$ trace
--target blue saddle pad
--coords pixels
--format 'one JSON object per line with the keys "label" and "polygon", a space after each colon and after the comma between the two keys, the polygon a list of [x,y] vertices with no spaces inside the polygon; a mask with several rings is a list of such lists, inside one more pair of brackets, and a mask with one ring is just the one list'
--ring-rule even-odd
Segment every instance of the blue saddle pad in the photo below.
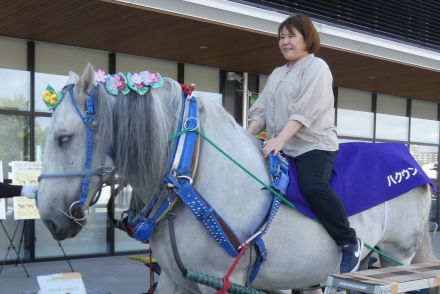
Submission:
{"label": "blue saddle pad", "polygon": [[[335,192],[339,195],[345,207],[348,216],[356,214],[403,194],[416,187],[426,184],[430,184],[434,191],[438,191],[436,187],[411,155],[406,145],[399,143],[371,143],[349,142],[351,143],[341,143],[330,184]],[[286,155],[289,165],[289,172],[290,182],[286,192],[287,197],[302,213],[311,218],[316,218],[309,205],[301,193],[296,179],[297,175],[292,159]]]}

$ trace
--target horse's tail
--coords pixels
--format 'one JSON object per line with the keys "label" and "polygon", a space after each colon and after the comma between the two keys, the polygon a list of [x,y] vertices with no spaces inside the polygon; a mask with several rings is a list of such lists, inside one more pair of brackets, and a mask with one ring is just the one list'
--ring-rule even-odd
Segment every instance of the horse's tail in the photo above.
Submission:
{"label": "horse's tail", "polygon": [[413,264],[416,263],[426,263],[434,261],[437,259],[434,254],[432,244],[431,233],[430,235],[428,223],[426,224],[424,232],[422,241],[419,247],[416,252],[416,254],[413,259],[411,263]]}

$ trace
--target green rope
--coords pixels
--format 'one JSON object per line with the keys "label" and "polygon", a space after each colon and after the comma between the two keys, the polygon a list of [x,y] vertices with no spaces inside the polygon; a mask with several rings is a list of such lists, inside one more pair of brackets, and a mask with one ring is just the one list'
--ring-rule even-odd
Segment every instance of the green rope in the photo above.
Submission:
{"label": "green rope", "polygon": [[369,249],[390,260],[397,264],[398,265],[404,265],[404,264],[392,256],[388,254],[387,253],[380,250],[365,243],[363,244]]}
{"label": "green rope", "polygon": [[197,133],[205,140],[209,143],[223,155],[226,157],[240,168],[250,176],[262,185],[267,189],[273,194],[286,204],[292,208],[297,209],[297,207],[290,202],[284,197],[256,176],[253,174],[236,160],[229,155],[217,145],[213,142],[197,129],[194,131]]}
{"label": "green rope", "polygon": [[[190,281],[196,282],[201,284],[218,290],[223,289],[224,282],[223,279],[212,276],[211,275],[188,269],[187,275],[185,277]],[[265,292],[260,291],[256,289],[243,286],[233,283],[231,283],[231,287],[228,290],[229,293],[244,294],[264,294]]]}
{"label": "green rope", "polygon": [[[250,176],[262,185],[287,205],[291,207],[292,208],[297,209],[297,207],[284,197],[275,190],[261,180],[242,165],[235,159],[228,154],[212,141],[197,129],[193,130],[198,134],[205,140],[221,153],[223,155],[235,164]],[[170,141],[174,139],[191,130],[192,129],[185,129],[173,135],[169,138]]]}

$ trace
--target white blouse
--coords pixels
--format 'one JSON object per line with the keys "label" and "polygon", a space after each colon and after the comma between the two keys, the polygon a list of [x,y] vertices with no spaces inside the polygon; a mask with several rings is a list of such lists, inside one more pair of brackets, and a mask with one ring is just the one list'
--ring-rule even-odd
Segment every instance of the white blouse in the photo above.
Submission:
{"label": "white blouse", "polygon": [[333,78],[328,65],[321,59],[312,54],[308,54],[295,63],[291,68],[286,65],[274,69],[268,79],[264,89],[257,100],[249,110],[249,121],[254,120],[260,125],[266,128],[270,138],[276,137],[282,130],[289,120],[296,120],[304,125],[285,145],[283,150],[288,155],[294,157],[315,149],[331,151],[338,151],[338,143],[334,118],[335,117],[334,100],[332,85]]}

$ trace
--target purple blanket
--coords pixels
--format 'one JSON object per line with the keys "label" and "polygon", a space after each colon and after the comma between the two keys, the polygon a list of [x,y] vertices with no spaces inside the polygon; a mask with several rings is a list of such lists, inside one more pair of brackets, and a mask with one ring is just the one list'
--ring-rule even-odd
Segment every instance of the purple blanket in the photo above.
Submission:
{"label": "purple blanket", "polygon": [[[400,195],[420,185],[429,184],[437,191],[435,186],[412,156],[406,146],[400,143],[341,143],[331,180],[331,186],[341,199],[344,204],[348,216],[354,215]],[[287,198],[305,215],[312,218],[316,218],[300,191],[296,178],[296,170],[291,158],[287,157],[289,164],[289,171],[290,183],[287,189]]]}

